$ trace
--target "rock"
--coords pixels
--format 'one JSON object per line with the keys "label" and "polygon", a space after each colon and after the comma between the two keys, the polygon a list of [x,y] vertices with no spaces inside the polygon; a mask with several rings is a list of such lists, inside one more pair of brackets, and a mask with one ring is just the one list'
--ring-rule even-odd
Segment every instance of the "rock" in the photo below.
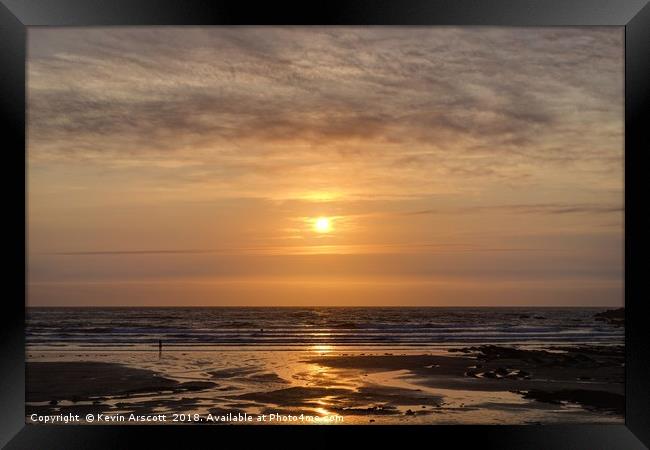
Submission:
{"label": "rock", "polygon": [[468,348],[452,348],[447,350],[448,352],[455,353],[453,352],[460,353],[470,353],[474,350],[478,348],[474,347],[470,347]]}
{"label": "rock", "polygon": [[612,325],[619,326],[623,326],[625,321],[625,308],[619,308],[617,309],[607,310],[596,314],[594,317],[596,321],[600,321],[605,322]]}
{"label": "rock", "polygon": [[620,394],[604,391],[582,390],[567,390],[551,391],[531,390],[522,394],[524,398],[552,404],[561,404],[564,402],[575,403],[592,410],[611,411],[619,414],[623,414],[625,409],[625,397]]}

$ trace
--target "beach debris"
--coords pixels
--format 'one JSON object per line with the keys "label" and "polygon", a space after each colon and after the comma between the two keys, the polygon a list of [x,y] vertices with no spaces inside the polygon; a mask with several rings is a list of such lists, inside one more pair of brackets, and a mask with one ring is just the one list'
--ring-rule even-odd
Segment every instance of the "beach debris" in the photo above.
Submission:
{"label": "beach debris", "polygon": [[501,379],[523,379],[527,380],[532,378],[529,372],[519,369],[510,369],[502,367],[498,367],[492,370],[478,370],[483,366],[471,366],[465,371],[464,376],[469,377],[478,378]]}

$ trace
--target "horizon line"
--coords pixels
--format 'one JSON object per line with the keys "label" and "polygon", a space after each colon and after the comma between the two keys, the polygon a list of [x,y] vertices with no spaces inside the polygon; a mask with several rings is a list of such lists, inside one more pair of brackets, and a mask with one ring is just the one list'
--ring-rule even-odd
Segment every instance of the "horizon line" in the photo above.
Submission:
{"label": "horizon line", "polygon": [[460,306],[452,305],[388,305],[384,306],[350,305],[343,306],[339,305],[313,305],[309,306],[291,305],[269,305],[265,306],[255,305],[158,305],[84,305],[25,305],[25,309],[32,308],[544,308],[548,309],[569,308],[625,308],[625,305],[621,306],[617,305],[569,305],[551,306],[547,305],[543,306],[539,305],[494,305],[490,306],[482,305],[464,305]]}

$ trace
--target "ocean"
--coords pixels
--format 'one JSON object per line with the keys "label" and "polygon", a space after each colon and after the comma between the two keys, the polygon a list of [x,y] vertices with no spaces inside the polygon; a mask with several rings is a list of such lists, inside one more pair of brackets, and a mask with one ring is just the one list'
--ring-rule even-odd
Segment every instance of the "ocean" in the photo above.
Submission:
{"label": "ocean", "polygon": [[367,348],[450,347],[472,344],[529,345],[533,346],[598,344],[603,345],[624,345],[624,329],[595,319],[595,315],[607,308],[508,308],[404,307],[382,308],[349,307],[337,308],[262,307],[86,308],[32,308],[27,309],[26,339],[28,347],[44,349],[84,348],[157,350],[158,341],[162,340],[165,348],[211,347],[228,348],[298,349],[316,346]]}

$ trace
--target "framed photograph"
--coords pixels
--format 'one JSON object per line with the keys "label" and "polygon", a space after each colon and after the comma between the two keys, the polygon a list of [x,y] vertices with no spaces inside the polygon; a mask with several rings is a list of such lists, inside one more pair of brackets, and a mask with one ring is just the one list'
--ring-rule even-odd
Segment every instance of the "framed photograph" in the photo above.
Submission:
{"label": "framed photograph", "polygon": [[647,177],[641,155],[647,152],[650,99],[650,7],[647,0],[352,1],[291,5],[188,1],[4,0],[0,3],[1,106],[6,161],[7,293],[2,331],[1,444],[9,448],[125,448],[137,437],[153,446],[176,447],[233,440],[248,449],[252,436],[273,444],[350,441],[352,432],[375,446],[387,436],[464,447],[512,448],[641,449],[650,445],[650,359],[647,341]]}

